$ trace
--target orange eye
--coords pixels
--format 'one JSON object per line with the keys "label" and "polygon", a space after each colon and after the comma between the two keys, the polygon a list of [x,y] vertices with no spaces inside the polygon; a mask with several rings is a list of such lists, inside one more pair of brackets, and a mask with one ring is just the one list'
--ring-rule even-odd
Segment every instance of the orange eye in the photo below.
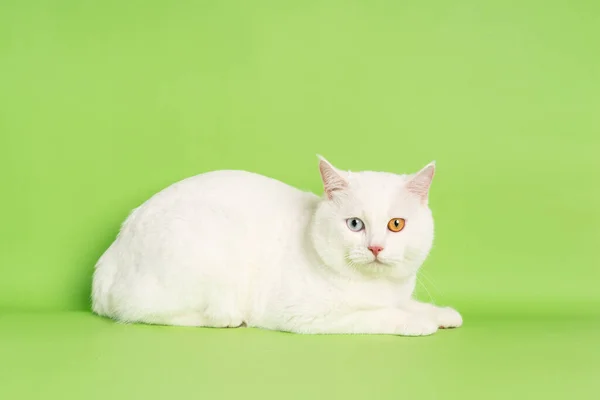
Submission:
{"label": "orange eye", "polygon": [[395,232],[400,232],[405,226],[406,221],[404,219],[400,218],[394,218],[389,221],[387,226],[390,231]]}

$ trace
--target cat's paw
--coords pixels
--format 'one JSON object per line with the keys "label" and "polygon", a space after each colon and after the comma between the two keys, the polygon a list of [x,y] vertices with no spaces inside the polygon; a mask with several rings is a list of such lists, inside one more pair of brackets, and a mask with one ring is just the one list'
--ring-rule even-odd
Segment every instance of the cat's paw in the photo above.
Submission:
{"label": "cat's paw", "polygon": [[438,325],[436,321],[423,315],[415,315],[407,318],[399,327],[399,335],[404,336],[423,336],[430,335],[434,333],[438,330]]}
{"label": "cat's paw", "polygon": [[453,328],[460,327],[463,322],[462,317],[457,311],[450,307],[443,307],[436,309],[435,315],[438,327],[443,329],[448,328]]}

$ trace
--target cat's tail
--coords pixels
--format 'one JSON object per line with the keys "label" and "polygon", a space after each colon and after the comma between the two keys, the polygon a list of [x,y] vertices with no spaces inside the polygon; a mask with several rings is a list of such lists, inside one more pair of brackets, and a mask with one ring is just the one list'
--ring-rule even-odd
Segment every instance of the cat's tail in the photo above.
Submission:
{"label": "cat's tail", "polygon": [[111,255],[114,246],[114,242],[101,257],[95,266],[93,277],[91,299],[92,311],[98,315],[110,317],[112,313],[112,297],[111,292],[117,267],[113,262]]}

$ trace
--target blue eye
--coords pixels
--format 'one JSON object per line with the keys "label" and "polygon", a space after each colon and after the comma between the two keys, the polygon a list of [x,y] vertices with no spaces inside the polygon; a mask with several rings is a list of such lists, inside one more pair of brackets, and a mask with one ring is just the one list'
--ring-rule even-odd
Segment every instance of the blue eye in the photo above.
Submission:
{"label": "blue eye", "polygon": [[355,218],[350,218],[346,220],[347,226],[350,230],[354,232],[358,232],[364,229],[364,224],[361,219]]}

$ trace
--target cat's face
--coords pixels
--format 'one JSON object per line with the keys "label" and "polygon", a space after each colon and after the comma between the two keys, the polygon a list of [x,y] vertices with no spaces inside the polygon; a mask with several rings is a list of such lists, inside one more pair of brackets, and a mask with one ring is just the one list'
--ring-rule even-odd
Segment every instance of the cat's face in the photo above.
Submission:
{"label": "cat's face", "polygon": [[433,219],[427,203],[428,192],[434,173],[434,164],[429,165],[415,175],[405,176],[379,172],[365,172],[351,173],[339,171],[322,158],[320,168],[325,190],[325,197],[318,207],[312,222],[311,237],[314,246],[325,265],[343,275],[361,274],[371,276],[385,276],[395,278],[409,278],[415,275],[431,249],[433,238]]}

